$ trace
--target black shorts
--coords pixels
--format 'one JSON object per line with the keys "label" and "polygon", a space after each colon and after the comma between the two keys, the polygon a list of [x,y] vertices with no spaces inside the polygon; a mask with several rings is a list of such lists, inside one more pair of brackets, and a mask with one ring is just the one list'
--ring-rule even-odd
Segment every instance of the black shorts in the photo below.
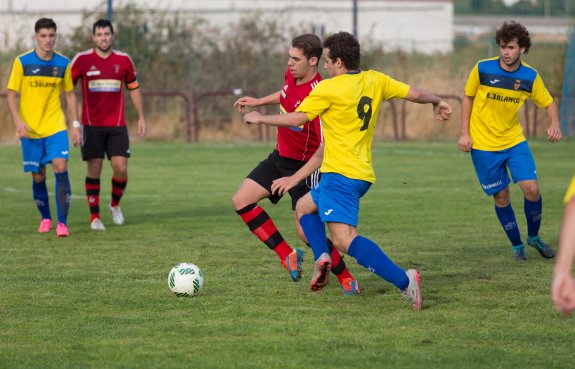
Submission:
{"label": "black shorts", "polygon": [[[283,177],[290,176],[297,172],[307,162],[286,158],[280,156],[276,149],[267,158],[259,163],[257,167],[252,170],[247,177],[253,180],[271,193],[271,187],[273,180]],[[319,181],[319,171],[316,171],[310,176],[288,191],[292,201],[292,209],[295,210],[295,206],[298,200],[311,190],[310,189],[316,186]],[[274,204],[278,203],[281,197],[276,194],[272,194],[268,199]]]}
{"label": "black shorts", "polygon": [[106,153],[108,159],[113,156],[117,156],[130,157],[129,139],[127,127],[105,127],[83,126],[82,141],[81,145],[82,157],[84,161],[91,159],[103,158]]}

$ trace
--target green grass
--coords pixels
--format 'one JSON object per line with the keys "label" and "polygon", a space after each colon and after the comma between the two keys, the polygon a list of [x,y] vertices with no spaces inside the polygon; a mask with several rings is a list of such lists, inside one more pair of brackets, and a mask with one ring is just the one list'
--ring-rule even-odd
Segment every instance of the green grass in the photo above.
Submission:
{"label": "green grass", "polygon": [[[312,263],[311,250],[307,250],[302,283],[292,283],[274,255],[249,232],[232,208],[230,198],[248,171],[271,150],[272,144],[234,145],[186,145],[141,143],[134,145],[127,192],[122,204],[127,223],[121,227],[114,226],[107,211],[102,213],[108,231],[100,233],[89,231],[87,203],[83,195],[84,165],[75,149],[69,164],[74,197],[69,218],[71,237],[64,239],[34,232],[40,219],[31,197],[31,175],[22,173],[19,146],[0,146],[0,368],[404,368],[564,368],[571,365],[575,331],[573,318],[559,317],[550,301],[550,282],[553,262],[541,259],[530,247],[528,263],[513,262],[511,248],[495,217],[492,200],[483,194],[477,182],[469,156],[457,151],[455,143],[382,143],[373,147],[378,181],[362,201],[359,232],[376,241],[399,266],[420,268],[426,309],[414,314],[395,288],[346,258],[352,273],[357,277],[363,294],[344,298],[335,279],[321,293],[310,293],[308,285]],[[554,144],[538,141],[530,142],[537,163],[545,211],[540,235],[555,248],[562,211],[562,197],[573,172],[574,140]],[[176,298],[167,288],[167,274],[174,264],[187,260],[201,266],[206,278],[203,293],[195,298]],[[298,246],[289,200],[272,207],[268,202],[261,202],[289,242]],[[512,199],[522,233],[526,232],[521,192],[513,185]],[[103,210],[109,199],[109,167],[103,173]],[[55,181],[50,173],[48,186],[52,194]]]}

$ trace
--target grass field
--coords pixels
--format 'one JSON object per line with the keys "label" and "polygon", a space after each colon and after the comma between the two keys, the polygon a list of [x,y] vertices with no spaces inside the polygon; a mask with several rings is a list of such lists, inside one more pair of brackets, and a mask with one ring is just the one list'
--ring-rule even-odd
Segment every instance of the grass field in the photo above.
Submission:
{"label": "grass field", "polygon": [[[357,277],[363,294],[344,298],[335,278],[325,290],[315,294],[307,290],[313,261],[311,250],[306,250],[303,281],[293,284],[273,254],[251,234],[232,209],[230,198],[248,171],[271,150],[272,144],[234,145],[188,145],[141,143],[133,145],[128,189],[122,204],[127,224],[114,227],[107,210],[102,217],[109,230],[102,233],[90,232],[83,184],[85,169],[75,149],[69,162],[73,194],[69,223],[71,238],[59,239],[53,234],[35,233],[40,218],[32,200],[30,175],[21,173],[20,146],[0,146],[0,368],[363,368],[573,368],[574,317],[561,317],[554,311],[550,298],[550,283],[553,261],[544,260],[532,249],[527,250],[531,260],[522,263],[512,260],[512,250],[494,214],[492,200],[481,193],[469,156],[457,151],[455,142],[436,143],[379,143],[373,148],[378,181],[362,201],[359,232],[377,242],[394,261],[404,268],[416,267],[421,271],[425,310],[415,314],[394,287],[360,267],[352,258],[346,258],[352,273]],[[559,144],[531,141],[545,204],[541,236],[555,248],[562,211],[562,196],[574,171],[575,141],[567,139]],[[181,260],[199,264],[205,275],[204,291],[197,298],[176,298],[167,288],[167,272]],[[261,202],[289,242],[299,247],[288,200],[275,206]],[[512,186],[512,200],[523,236],[526,232],[522,196],[517,186]],[[104,169],[102,208],[108,203],[110,170]],[[49,174],[49,191],[54,191],[54,177]],[[53,214],[56,205],[50,197]]]}

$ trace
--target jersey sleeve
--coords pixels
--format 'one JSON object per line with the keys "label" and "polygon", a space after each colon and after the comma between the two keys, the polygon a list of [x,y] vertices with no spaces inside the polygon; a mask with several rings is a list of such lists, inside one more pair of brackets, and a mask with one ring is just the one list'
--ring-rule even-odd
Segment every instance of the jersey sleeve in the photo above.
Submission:
{"label": "jersey sleeve", "polygon": [[396,80],[386,75],[382,75],[384,76],[384,92],[382,95],[382,101],[386,100],[397,99],[403,99],[407,96],[409,92],[410,86],[402,82]]}
{"label": "jersey sleeve", "polygon": [[7,87],[10,90],[17,91],[15,92],[20,92],[23,75],[23,68],[21,62],[19,58],[16,58],[14,62],[9,80]]}
{"label": "jersey sleeve", "polygon": [[78,56],[76,56],[72,61],[71,63],[72,81],[74,85],[77,83],[80,78],[82,78],[81,71],[81,62]]}
{"label": "jersey sleeve", "polygon": [[74,88],[74,84],[72,80],[72,71],[71,64],[69,63],[66,69],[62,83],[63,88],[65,92],[69,92],[73,90]]}
{"label": "jersey sleeve", "polygon": [[476,94],[480,84],[478,66],[478,64],[476,64],[470,73],[465,87],[465,95],[470,97],[474,97]]}
{"label": "jersey sleeve", "polygon": [[139,84],[137,80],[135,67],[131,59],[128,56],[127,60],[127,64],[126,71],[124,79],[124,82],[126,86],[129,90],[133,90],[139,88]]}
{"label": "jersey sleeve", "polygon": [[546,88],[538,73],[534,81],[532,93],[530,97],[533,102],[540,108],[545,108],[549,106],[553,102],[553,98]]}
{"label": "jersey sleeve", "polygon": [[321,113],[329,108],[330,104],[329,100],[327,99],[329,88],[329,84],[330,80],[323,80],[318,84],[295,110],[297,112],[304,112],[307,116],[309,121],[313,121],[317,116],[318,118]]}

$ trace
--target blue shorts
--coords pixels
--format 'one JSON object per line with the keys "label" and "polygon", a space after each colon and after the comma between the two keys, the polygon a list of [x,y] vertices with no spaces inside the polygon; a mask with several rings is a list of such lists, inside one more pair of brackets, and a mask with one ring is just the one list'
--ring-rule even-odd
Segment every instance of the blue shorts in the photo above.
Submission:
{"label": "blue shorts", "polygon": [[537,180],[535,164],[532,154],[526,140],[510,148],[499,151],[486,151],[471,149],[471,156],[479,181],[485,193],[490,196],[495,194],[506,188],[510,182],[508,171],[510,172],[514,183],[518,181],[531,180]]}
{"label": "blue shorts", "polygon": [[323,222],[332,222],[348,224],[356,227],[358,222],[359,202],[360,198],[369,190],[371,183],[361,180],[351,179],[336,173],[322,173],[320,181],[318,186],[310,191],[313,200],[317,206],[320,217]]}
{"label": "blue shorts", "polygon": [[31,172],[38,173],[41,167],[43,167],[54,159],[61,158],[68,160],[69,154],[69,142],[67,130],[65,130],[44,138],[35,139],[27,138],[21,138],[23,162],[24,172]]}

